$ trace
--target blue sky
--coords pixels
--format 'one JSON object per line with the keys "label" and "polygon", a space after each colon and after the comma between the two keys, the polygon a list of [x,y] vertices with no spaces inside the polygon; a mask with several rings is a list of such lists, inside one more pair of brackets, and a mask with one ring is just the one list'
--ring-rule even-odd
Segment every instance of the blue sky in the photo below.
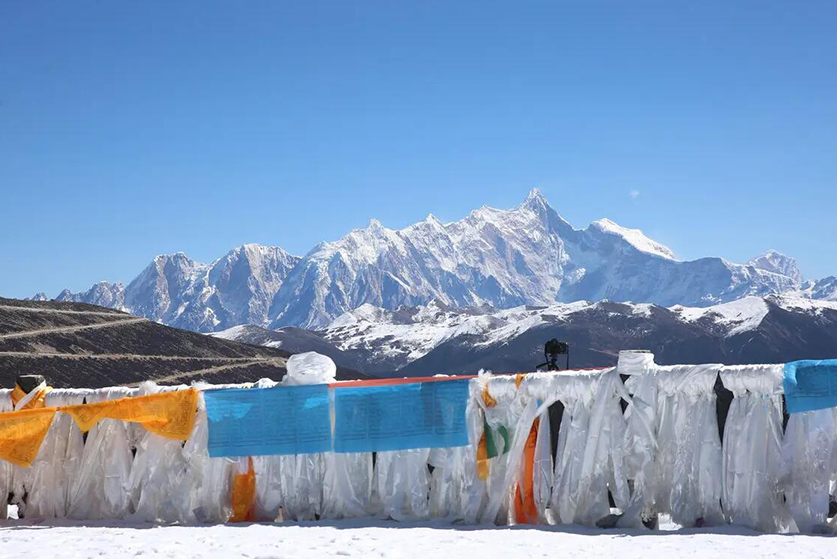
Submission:
{"label": "blue sky", "polygon": [[156,254],[181,251],[206,262],[247,241],[278,245],[301,255],[321,240],[335,239],[375,217],[389,227],[402,227],[433,213],[443,220],[459,219],[481,204],[511,208],[538,186],[559,213],[579,228],[602,216],[639,229],[686,259],[715,255],[741,262],[771,247],[797,257],[807,278],[837,273],[837,5],[834,1],[574,2],[279,2],[52,2],[0,0],[0,295],[22,297],[42,290],[54,297],[63,286],[81,291],[100,279],[129,282]]}

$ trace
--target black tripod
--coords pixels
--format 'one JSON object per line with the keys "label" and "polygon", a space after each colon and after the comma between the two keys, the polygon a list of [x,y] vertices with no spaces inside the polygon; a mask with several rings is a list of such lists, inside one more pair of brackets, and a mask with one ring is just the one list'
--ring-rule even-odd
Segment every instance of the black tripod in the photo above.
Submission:
{"label": "black tripod", "polygon": [[[537,366],[535,370],[542,371],[557,371],[569,369],[569,346],[567,342],[560,341],[554,337],[545,343],[544,351],[545,362]],[[559,365],[558,360],[561,355],[566,356],[563,368]]]}

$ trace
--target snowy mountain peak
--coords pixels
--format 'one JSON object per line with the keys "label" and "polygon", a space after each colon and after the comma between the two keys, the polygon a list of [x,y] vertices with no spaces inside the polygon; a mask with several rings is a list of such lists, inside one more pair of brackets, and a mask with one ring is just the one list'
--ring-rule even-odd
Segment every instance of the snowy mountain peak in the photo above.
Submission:
{"label": "snowy mountain peak", "polygon": [[491,221],[492,217],[498,210],[487,205],[483,205],[478,208],[470,212],[464,221],[468,221],[472,223],[483,223],[487,221]]}
{"label": "snowy mountain peak", "polygon": [[534,187],[528,192],[524,203],[529,203],[536,202],[545,204],[549,204],[545,196],[540,189]]}
{"label": "snowy mountain peak", "polygon": [[537,188],[532,188],[527,195],[526,199],[524,201],[520,206],[532,208],[544,207],[548,207],[549,205],[548,201],[544,194]]}
{"label": "snowy mountain peak", "polygon": [[67,289],[63,290],[55,299],[56,301],[81,302],[122,310],[124,307],[124,301],[125,287],[120,283],[113,284],[106,281],[100,281],[93,285],[88,291],[80,293],[73,293]]}
{"label": "snowy mountain peak", "polygon": [[[65,288],[56,296],[54,300],[59,301],[74,301],[73,297],[76,295],[70,289]],[[35,301],[38,300],[36,295]],[[82,294],[78,294],[79,296]]]}
{"label": "snowy mountain peak", "polygon": [[768,250],[767,252],[750,260],[747,264],[759,269],[783,275],[792,278],[798,285],[802,284],[803,279],[795,259],[775,250]]}
{"label": "snowy mountain peak", "polygon": [[212,264],[213,268],[217,266],[217,263],[224,260],[245,259],[254,267],[260,267],[267,261],[271,259],[278,259],[287,262],[299,260],[299,257],[292,255],[280,247],[271,246],[267,246],[255,243],[248,243],[237,247],[228,252],[224,257]]}
{"label": "snowy mountain peak", "polygon": [[182,275],[191,277],[204,271],[209,267],[207,265],[196,261],[189,258],[184,252],[180,251],[172,254],[158,254],[153,260],[134,282],[144,276],[147,280],[153,277],[177,275]]}
{"label": "snowy mountain peak", "polygon": [[153,262],[166,264],[164,263],[174,262],[188,264],[195,262],[189,258],[182,250],[177,252],[168,254],[159,254],[154,257]]}
{"label": "snowy mountain peak", "polygon": [[362,228],[354,229],[342,239],[332,243],[326,243],[330,245],[338,245],[343,241],[350,238],[361,239],[367,239],[387,237],[391,236],[395,231],[384,226],[379,220],[372,218],[366,227]]}
{"label": "snowy mountain peak", "polygon": [[622,227],[611,220],[604,218],[591,223],[590,227],[598,230],[604,233],[621,237],[632,246],[640,251],[673,260],[676,258],[672,250],[665,246],[652,240],[643,234],[641,230]]}
{"label": "snowy mountain peak", "polygon": [[267,246],[256,243],[245,243],[231,250],[228,254],[235,253],[244,253],[250,255],[273,253],[278,251],[283,252],[287,252],[279,247]]}
{"label": "snowy mountain peak", "polygon": [[536,216],[539,221],[544,222],[549,221],[551,217],[557,217],[559,222],[568,226],[566,222],[556,214],[549,204],[545,196],[537,188],[533,188],[528,194],[523,203],[518,206],[515,210],[508,211],[503,213],[518,213],[523,212]]}
{"label": "snowy mountain peak", "polygon": [[358,260],[366,264],[371,264],[389,250],[404,251],[404,244],[399,232],[385,227],[376,219],[371,219],[366,228],[352,230],[349,234],[337,241],[321,244],[318,250],[313,251],[307,255],[320,261],[328,261],[337,256],[345,262],[349,262],[353,260]]}

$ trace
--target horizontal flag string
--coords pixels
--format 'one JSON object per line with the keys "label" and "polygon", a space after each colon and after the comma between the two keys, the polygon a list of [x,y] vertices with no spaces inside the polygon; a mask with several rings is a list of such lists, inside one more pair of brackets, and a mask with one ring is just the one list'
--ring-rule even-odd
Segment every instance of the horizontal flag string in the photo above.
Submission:
{"label": "horizontal flag string", "polygon": [[[478,375],[452,375],[446,376],[373,379],[314,385],[261,388],[210,389],[204,391],[209,427],[209,456],[247,456],[320,453],[332,450],[339,452],[371,452],[417,448],[462,446],[468,444],[465,416],[468,396],[468,382]],[[175,440],[187,440],[191,434],[196,416],[199,390],[191,388],[78,405],[0,413],[0,458],[27,467],[34,460],[55,413],[59,411],[71,416],[82,432],[86,432],[104,418],[138,423],[150,432]]]}
{"label": "horizontal flag string", "polygon": [[209,427],[209,453],[211,457],[239,457],[265,455],[290,455],[329,452],[371,452],[425,448],[464,446],[468,444],[466,412],[471,375],[436,377],[338,383],[329,385],[284,386],[256,389],[229,389],[209,390],[204,393]]}
{"label": "horizontal flag string", "polygon": [[86,432],[103,419],[113,419],[139,423],[148,431],[170,439],[185,440],[189,438],[193,427],[197,410],[198,392],[194,387],[189,389],[71,406],[43,407],[0,413],[0,458],[22,467],[29,467],[38,453],[56,412],[61,412],[71,416],[82,432]]}

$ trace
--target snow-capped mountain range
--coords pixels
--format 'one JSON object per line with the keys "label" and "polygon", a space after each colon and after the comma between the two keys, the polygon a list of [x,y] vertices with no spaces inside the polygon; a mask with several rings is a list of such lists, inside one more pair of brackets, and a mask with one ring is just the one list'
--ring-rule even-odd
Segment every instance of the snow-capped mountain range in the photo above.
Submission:
{"label": "snow-capped mountain range", "polygon": [[388,229],[374,219],[367,228],[354,230],[338,241],[321,243],[303,257],[293,256],[280,248],[251,244],[238,247],[211,264],[195,262],[182,253],[159,256],[127,286],[102,281],[83,293],[62,292],[55,299],[91,303],[123,310],[177,327],[202,332],[216,332],[247,323],[275,329],[286,325],[320,330],[345,313],[366,305],[392,310],[402,306],[415,307],[436,301],[451,307],[491,306],[501,310],[527,305],[545,306],[578,301],[628,301],[668,306],[706,307],[736,300],[746,296],[791,292],[806,298],[837,299],[837,278],[804,283],[793,259],[772,251],[741,265],[713,257],[689,261],[678,260],[670,249],[646,237],[640,230],[624,228],[607,219],[597,220],[584,229],[575,229],[552,209],[539,191],[533,190],[522,204],[508,211],[483,206],[457,222],[443,223],[431,215],[423,221],[400,230]]}

